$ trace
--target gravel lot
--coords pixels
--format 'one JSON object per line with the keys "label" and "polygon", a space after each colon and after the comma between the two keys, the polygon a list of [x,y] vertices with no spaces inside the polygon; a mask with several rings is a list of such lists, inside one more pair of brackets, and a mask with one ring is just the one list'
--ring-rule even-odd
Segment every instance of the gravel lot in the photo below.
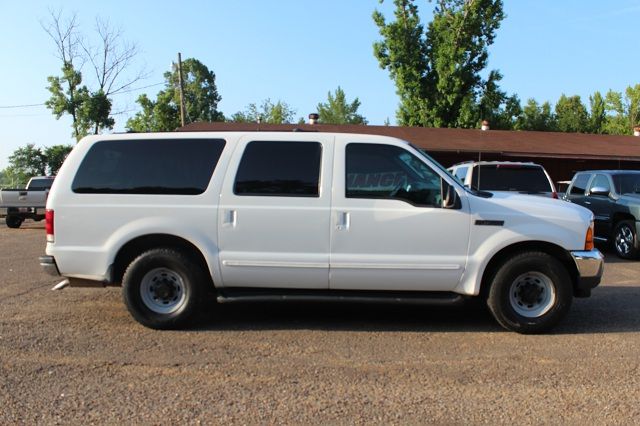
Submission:
{"label": "gravel lot", "polygon": [[0,424],[228,423],[240,424],[293,423],[385,424],[430,423],[463,424],[636,424],[640,423],[640,262],[623,262],[608,252],[604,284],[588,299],[576,299],[569,317],[551,335],[525,336],[503,331],[483,309],[365,306],[338,304],[274,304],[214,306],[202,316],[197,327],[186,331],[157,332],[134,323],[123,305],[119,288],[49,290],[59,281],[40,271],[37,259],[44,251],[44,223],[27,222],[18,230],[7,229],[2,220],[0,232]]}

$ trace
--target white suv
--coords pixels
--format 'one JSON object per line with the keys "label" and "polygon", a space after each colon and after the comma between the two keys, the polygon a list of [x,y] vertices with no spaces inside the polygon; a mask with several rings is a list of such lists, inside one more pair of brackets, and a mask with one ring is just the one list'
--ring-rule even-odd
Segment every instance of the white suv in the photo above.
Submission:
{"label": "white suv", "polygon": [[46,219],[47,245],[41,264],[51,273],[64,275],[72,286],[122,285],[124,300],[134,319],[152,328],[174,328],[184,325],[211,292],[222,302],[254,300],[321,300],[386,301],[394,303],[457,304],[471,297],[482,297],[498,322],[508,329],[524,333],[543,332],[557,323],[567,312],[574,296],[586,297],[600,281],[603,270],[602,255],[593,248],[592,213],[581,206],[518,195],[481,193],[466,189],[433,159],[403,140],[380,136],[313,132],[269,133],[214,132],[110,135],[86,137],[75,147],[59,172],[48,199]]}
{"label": "white suv", "polygon": [[448,169],[451,173],[459,179],[465,186],[479,190],[492,192],[499,191],[517,192],[519,193],[545,196],[558,199],[555,187],[546,170],[539,164],[527,162],[485,161],[477,162],[471,161],[454,165]]}

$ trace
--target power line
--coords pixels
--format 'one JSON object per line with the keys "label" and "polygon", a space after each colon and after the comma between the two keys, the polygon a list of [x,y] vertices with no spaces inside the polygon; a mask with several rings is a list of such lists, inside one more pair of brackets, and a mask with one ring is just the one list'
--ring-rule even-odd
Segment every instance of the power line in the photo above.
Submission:
{"label": "power line", "polygon": [[23,108],[40,106],[44,106],[46,104],[44,103],[40,103],[38,104],[30,104],[16,105],[0,106],[0,108],[4,109]]}
{"label": "power line", "polygon": [[[37,107],[47,105],[44,103],[39,103],[35,104],[28,104],[12,105],[0,106],[0,109],[9,109],[26,108]],[[111,95],[113,96],[128,93],[136,91],[165,84],[164,82],[160,82],[162,83],[157,83],[149,85],[120,91]]]}

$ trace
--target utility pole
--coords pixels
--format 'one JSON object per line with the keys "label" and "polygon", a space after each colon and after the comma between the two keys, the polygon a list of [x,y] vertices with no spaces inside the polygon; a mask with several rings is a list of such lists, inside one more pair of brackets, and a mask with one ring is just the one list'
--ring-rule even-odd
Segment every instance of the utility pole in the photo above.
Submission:
{"label": "utility pole", "polygon": [[185,126],[185,114],[184,93],[184,88],[182,70],[181,58],[181,54],[182,53],[178,52],[178,71],[180,95],[180,110],[181,126]]}

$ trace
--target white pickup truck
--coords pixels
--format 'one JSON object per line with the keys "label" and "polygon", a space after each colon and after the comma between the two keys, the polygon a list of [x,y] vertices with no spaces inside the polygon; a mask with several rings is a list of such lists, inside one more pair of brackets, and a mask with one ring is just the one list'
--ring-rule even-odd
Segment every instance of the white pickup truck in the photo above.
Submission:
{"label": "white pickup truck", "polygon": [[196,132],[190,133],[136,134],[85,137],[74,149],[59,172],[48,199],[46,216],[47,254],[39,259],[46,271],[66,276],[71,286],[122,285],[124,302],[134,318],[145,326],[161,329],[183,327],[212,292],[219,302],[270,300],[382,301],[392,303],[459,304],[470,298],[482,298],[501,326],[522,333],[538,333],[550,329],[566,315],[574,297],[586,297],[599,284],[603,271],[603,256],[593,246],[593,215],[588,209],[556,200],[517,194],[494,194],[467,189],[429,156],[402,140],[380,136],[313,132]]}
{"label": "white pickup truck", "polygon": [[47,197],[55,177],[51,176],[40,176],[31,178],[24,189],[4,189],[0,190],[0,208],[6,216],[5,220],[8,228],[19,228],[25,219],[33,219],[37,221],[44,219],[45,215],[44,213]]}

